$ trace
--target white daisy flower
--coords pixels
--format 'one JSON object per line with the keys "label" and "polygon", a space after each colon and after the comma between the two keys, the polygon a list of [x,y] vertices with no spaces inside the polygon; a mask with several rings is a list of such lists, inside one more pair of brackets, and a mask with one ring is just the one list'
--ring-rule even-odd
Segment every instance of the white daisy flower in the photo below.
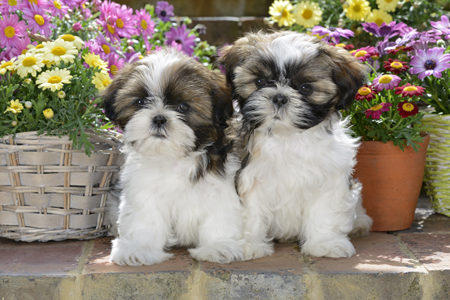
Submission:
{"label": "white daisy flower", "polygon": [[52,92],[59,90],[63,87],[63,83],[68,84],[70,84],[70,80],[72,77],[67,69],[63,69],[55,68],[54,70],[50,70],[42,73],[37,77],[36,84],[38,84],[38,87],[43,89],[43,90],[47,89],[51,89]]}
{"label": "white daisy flower", "polygon": [[8,70],[11,71],[15,70],[14,69],[14,63],[16,59],[16,57],[13,57],[12,59],[8,61],[9,60],[4,60],[0,62],[0,75],[4,75]]}
{"label": "white daisy flower", "polygon": [[69,62],[73,63],[75,57],[78,53],[73,43],[64,41],[63,39],[58,39],[53,42],[48,42],[44,43],[44,58],[52,62],[56,62],[57,64],[61,60],[65,62]]}
{"label": "white daisy flower", "polygon": [[37,73],[41,71],[44,66],[43,60],[43,56],[42,54],[34,53],[26,53],[18,56],[18,60],[14,63],[17,72],[22,78],[26,77],[29,73],[34,77],[36,77]]}
{"label": "white daisy flower", "polygon": [[78,50],[81,50],[84,44],[84,41],[80,38],[77,36],[76,36],[69,34],[59,35],[58,39],[63,39],[64,41],[73,43]]}

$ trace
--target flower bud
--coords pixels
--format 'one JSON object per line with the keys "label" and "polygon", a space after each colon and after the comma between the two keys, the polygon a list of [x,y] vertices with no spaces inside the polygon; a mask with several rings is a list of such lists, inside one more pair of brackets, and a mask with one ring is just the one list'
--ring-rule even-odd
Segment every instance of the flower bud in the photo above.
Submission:
{"label": "flower bud", "polygon": [[415,3],[414,1],[413,6],[416,10],[419,6],[420,5],[416,2]]}
{"label": "flower bud", "polygon": [[363,28],[362,27],[358,27],[356,30],[356,34],[359,35],[363,33]]}
{"label": "flower bud", "polygon": [[73,10],[69,8],[68,11],[69,15],[70,14],[74,11]]}
{"label": "flower bud", "polygon": [[90,30],[90,32],[94,31],[94,29],[90,24],[87,28],[89,32]]}
{"label": "flower bud", "polygon": [[80,14],[79,16],[78,14],[78,19],[82,21],[83,19],[84,21],[84,16]]}
{"label": "flower bud", "polygon": [[57,94],[58,98],[63,99],[64,99],[66,95],[64,91],[59,91]]}
{"label": "flower bud", "polygon": [[43,111],[44,117],[48,119],[52,119],[54,115],[54,113],[52,109],[49,108]]}
{"label": "flower bud", "polygon": [[398,3],[397,8],[400,9],[403,7],[403,3]]}
{"label": "flower bud", "polygon": [[12,121],[11,124],[14,128],[15,127],[18,125],[18,122],[16,121]]}
{"label": "flower bud", "polygon": [[24,79],[24,81],[26,84],[30,84],[32,82],[30,78],[26,78],[28,79]]}
{"label": "flower bud", "polygon": [[130,40],[127,40],[127,44],[130,46],[132,46],[134,44],[132,40],[128,39]]}
{"label": "flower bud", "polygon": [[66,20],[70,20],[71,19],[70,15],[66,14],[65,16],[64,14],[64,19]]}
{"label": "flower bud", "polygon": [[135,52],[134,48],[130,46],[128,46],[127,49],[128,52],[131,53]]}
{"label": "flower bud", "polygon": [[183,23],[187,25],[189,25],[193,22],[192,21],[189,17],[185,17],[184,22]]}
{"label": "flower bud", "polygon": [[75,31],[76,32],[82,29],[82,26],[80,22],[76,22],[78,23],[73,24],[72,28],[74,32]]}
{"label": "flower bud", "polygon": [[30,101],[26,101],[25,103],[25,107],[29,109],[32,108],[32,102]]}
{"label": "flower bud", "polygon": [[108,37],[105,37],[105,39],[109,44],[111,41],[112,40]]}

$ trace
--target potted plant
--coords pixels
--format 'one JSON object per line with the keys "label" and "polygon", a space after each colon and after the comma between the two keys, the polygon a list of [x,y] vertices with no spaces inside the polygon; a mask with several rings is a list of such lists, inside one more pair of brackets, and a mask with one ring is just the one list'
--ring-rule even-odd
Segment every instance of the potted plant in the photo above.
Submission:
{"label": "potted plant", "polygon": [[114,126],[105,117],[100,106],[101,100],[98,95],[112,80],[117,72],[126,64],[140,59],[145,55],[164,46],[173,47],[195,58],[206,66],[211,67],[210,58],[217,50],[198,37],[206,28],[200,25],[188,30],[189,19],[184,17],[182,25],[171,21],[173,6],[164,1],[137,11],[110,1],[50,1],[8,1],[0,6],[0,203],[0,236],[25,241],[37,241],[92,238],[106,234],[109,225],[105,217],[107,195],[113,175],[118,172],[120,142],[114,133]]}
{"label": "potted plant", "polygon": [[427,147],[430,139],[429,135],[424,135],[425,128],[422,123],[424,113],[419,110],[418,101],[422,99],[427,92],[426,88],[416,83],[411,75],[410,63],[414,63],[406,54],[415,48],[389,44],[390,37],[400,34],[400,29],[406,26],[402,23],[397,24],[393,21],[390,25],[383,24],[381,29],[376,23],[367,23],[363,25],[366,30],[381,37],[380,32],[384,34],[384,40],[380,42],[374,47],[369,46],[351,51],[353,55],[371,68],[369,82],[359,89],[355,100],[348,110],[343,112],[344,117],[349,117],[351,128],[355,135],[361,137],[361,146],[357,156],[357,163],[354,174],[363,184],[363,204],[369,216],[373,218],[373,231],[389,231],[406,229],[410,227],[414,219],[414,213],[421,188],[424,171]]}

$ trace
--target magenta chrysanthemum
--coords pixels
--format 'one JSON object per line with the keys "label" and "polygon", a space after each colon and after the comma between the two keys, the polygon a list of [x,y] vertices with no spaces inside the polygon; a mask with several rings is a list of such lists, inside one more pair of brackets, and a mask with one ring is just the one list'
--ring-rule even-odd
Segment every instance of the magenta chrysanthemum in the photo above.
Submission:
{"label": "magenta chrysanthemum", "polygon": [[28,50],[30,50],[26,47],[31,44],[32,45],[36,46],[37,44],[37,42],[31,42],[31,39],[27,36],[26,36],[22,38],[17,42],[16,41],[15,47],[11,49],[11,51],[12,55],[17,57],[18,56],[23,54]]}
{"label": "magenta chrysanthemum", "polygon": [[23,21],[19,21],[18,15],[12,14],[10,15],[6,14],[3,16],[3,20],[0,19],[0,48],[7,47],[14,47],[21,37],[27,36],[26,27],[26,23]]}
{"label": "magenta chrysanthemum", "polygon": [[373,56],[378,55],[378,53],[375,47],[368,46],[359,49],[352,53],[353,56],[358,59],[362,62],[364,62]]}
{"label": "magenta chrysanthemum", "polygon": [[182,45],[182,51],[189,55],[189,56],[193,55],[195,42],[194,41],[196,37],[194,36],[196,35],[189,35],[189,29],[188,31],[185,24],[181,25],[183,26],[177,28],[173,27],[171,28],[169,32],[166,33],[166,37],[167,39],[165,42],[166,45],[172,45],[172,41]]}
{"label": "magenta chrysanthemum", "polygon": [[156,6],[155,11],[157,15],[161,20],[165,22],[170,21],[170,17],[174,16],[174,12],[173,11],[174,9],[172,5],[165,1],[158,1]]}
{"label": "magenta chrysanthemum", "polygon": [[24,13],[23,18],[27,20],[28,26],[32,33],[38,32],[46,37],[51,35],[52,31],[52,28],[56,28],[56,26],[50,23],[51,17],[45,13],[42,8],[34,5],[30,5],[32,7],[24,9]]}
{"label": "magenta chrysanthemum", "polygon": [[8,0],[0,0],[0,13],[4,16],[10,13],[14,13],[18,10],[22,10],[26,5],[23,1],[28,1],[26,0],[12,0],[14,1]]}
{"label": "magenta chrysanthemum", "polygon": [[95,45],[92,50],[95,54],[100,55],[102,59],[106,60],[107,56],[112,52],[116,52],[116,48],[110,43],[105,38],[102,33],[101,34],[100,32],[95,41]]}
{"label": "magenta chrysanthemum", "polygon": [[115,78],[114,77],[121,68],[122,70],[122,68],[125,63],[124,59],[120,57],[117,53],[112,52],[108,57],[108,64],[109,74],[111,78]]}
{"label": "magenta chrysanthemum", "polygon": [[47,1],[46,1],[43,7],[46,11],[47,13],[48,11],[51,15],[59,17],[61,19],[63,18],[65,14],[67,14],[69,7],[62,2],[62,0],[49,0]]}
{"label": "magenta chrysanthemum", "polygon": [[376,105],[368,109],[364,112],[367,118],[371,117],[373,119],[380,119],[382,112],[387,111],[389,111],[389,107],[393,105],[390,103],[384,103],[383,101],[383,103]]}
{"label": "magenta chrysanthemum", "polygon": [[398,85],[401,81],[401,78],[395,75],[390,74],[386,74],[384,75],[380,75],[373,80],[373,85],[374,87],[378,92],[384,90],[391,90],[398,86]]}
{"label": "magenta chrysanthemum", "polygon": [[143,35],[145,40],[145,37],[149,37],[151,38],[154,32],[155,23],[151,20],[151,15],[144,9],[140,9],[142,10],[136,10],[137,22],[137,27],[141,35]]}
{"label": "magenta chrysanthemum", "polygon": [[418,74],[418,78],[422,80],[427,76],[433,75],[438,78],[442,78],[442,72],[450,67],[450,54],[443,54],[445,49],[443,48],[432,48],[425,51],[421,50],[416,50],[416,56],[413,56],[410,62],[411,67],[409,72],[412,74]]}
{"label": "magenta chrysanthemum", "polygon": [[121,37],[128,38],[137,33],[136,24],[136,16],[133,15],[133,10],[125,5],[120,6],[117,3],[105,1],[100,8],[100,13],[101,11],[99,22],[104,28],[107,37],[108,37],[113,41],[119,41]]}

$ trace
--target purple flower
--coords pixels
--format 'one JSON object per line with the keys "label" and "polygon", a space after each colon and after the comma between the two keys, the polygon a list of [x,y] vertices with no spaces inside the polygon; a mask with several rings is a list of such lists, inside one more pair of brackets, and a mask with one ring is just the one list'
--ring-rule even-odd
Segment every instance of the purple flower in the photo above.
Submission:
{"label": "purple flower", "polygon": [[173,6],[171,5],[169,5],[169,3],[165,1],[158,1],[157,4],[155,11],[157,15],[161,20],[165,22],[170,21],[170,17],[174,16],[173,10],[174,10]]}
{"label": "purple flower", "polygon": [[96,54],[100,54],[101,58],[105,60],[110,53],[113,52],[117,52],[116,47],[115,47],[110,43],[108,42],[101,32],[100,32],[97,37],[95,41],[95,42],[98,47],[98,49],[95,49],[100,53],[94,53]]}
{"label": "purple flower", "polygon": [[182,51],[187,54],[187,55],[192,56],[194,50],[193,48],[195,44],[195,40],[196,36],[194,35],[189,35],[190,31],[188,30],[187,29],[185,24],[184,24],[180,27],[176,28],[174,27],[170,28],[170,31],[166,33],[166,39],[165,44],[168,45],[172,45],[172,41],[182,45]]}
{"label": "purple flower", "polygon": [[23,15],[23,19],[27,20],[28,26],[33,34],[37,32],[47,37],[52,34],[52,28],[56,28],[56,26],[50,23],[51,16],[47,15],[42,8],[34,5],[30,5],[32,6],[23,10],[24,14]]}
{"label": "purple flower", "polygon": [[378,42],[376,48],[378,52],[380,57],[381,57],[387,54],[387,51],[385,49],[389,47],[394,46],[394,49],[396,44],[396,43],[389,41],[385,41],[387,40]]}
{"label": "purple flower", "polygon": [[27,29],[26,23],[23,21],[19,21],[19,17],[15,14],[10,14],[12,15],[5,14],[1,20],[0,18],[0,48],[7,47],[14,47],[21,37],[27,36],[26,28]]}
{"label": "purple flower", "polygon": [[446,34],[446,39],[449,39],[450,31],[450,23],[448,17],[444,15],[441,16],[441,21],[436,22],[430,21],[431,26],[437,30],[442,32],[442,33]]}
{"label": "purple flower", "polygon": [[394,21],[388,24],[384,23],[380,26],[379,26],[375,23],[362,23],[363,29],[367,32],[372,33],[374,36],[379,37],[384,37],[385,41],[392,37],[400,34],[400,29],[406,26],[403,22],[398,24]]}
{"label": "purple flower", "polygon": [[416,55],[412,57],[410,64],[413,68],[410,68],[410,74],[418,74],[418,78],[422,80],[427,76],[433,75],[438,78],[443,77],[441,72],[449,68],[450,68],[450,54],[443,54],[445,49],[443,48],[433,48],[428,50],[425,52],[420,49],[416,51]]}
{"label": "purple flower", "polygon": [[124,54],[126,62],[130,64],[136,61],[137,61],[142,58],[142,57],[141,53],[137,52],[128,52],[124,53]]}
{"label": "purple flower", "polygon": [[411,40],[418,38],[420,36],[420,32],[419,34],[416,29],[413,29],[413,30],[404,35],[403,37],[399,38],[395,41],[395,45],[390,46],[385,48],[385,50],[392,50],[398,47],[403,46],[408,43],[412,41]]}
{"label": "purple flower", "polygon": [[319,34],[317,35],[322,36],[327,34],[329,35],[329,39],[334,41],[337,45],[340,41],[340,37],[345,37],[343,38],[349,39],[350,37],[354,37],[354,32],[348,29],[343,29],[335,27],[331,27],[327,28],[320,26],[314,26],[311,32],[312,35]]}
{"label": "purple flower", "polygon": [[373,80],[373,85],[375,89],[379,92],[383,90],[391,90],[395,89],[401,81],[401,78],[396,75],[388,74],[384,74],[386,75],[380,75]]}

